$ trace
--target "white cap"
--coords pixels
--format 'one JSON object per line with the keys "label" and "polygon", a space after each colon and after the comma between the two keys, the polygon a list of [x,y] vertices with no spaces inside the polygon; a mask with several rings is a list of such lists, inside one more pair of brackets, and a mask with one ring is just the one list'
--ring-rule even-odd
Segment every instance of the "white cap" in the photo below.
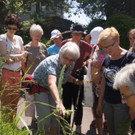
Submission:
{"label": "white cap", "polygon": [[98,39],[100,34],[103,30],[103,28],[99,26],[96,27],[95,27],[90,31],[91,41],[91,45],[94,45],[98,43]]}
{"label": "white cap", "polygon": [[58,38],[61,36],[58,34],[62,34],[61,33],[59,30],[55,29],[51,32],[51,38],[49,39],[55,38],[53,37]]}

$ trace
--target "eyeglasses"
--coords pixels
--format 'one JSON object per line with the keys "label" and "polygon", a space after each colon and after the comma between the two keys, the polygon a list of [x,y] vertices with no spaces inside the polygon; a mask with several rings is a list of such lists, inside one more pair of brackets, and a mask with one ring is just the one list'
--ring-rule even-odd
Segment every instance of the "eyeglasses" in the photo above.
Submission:
{"label": "eyeglasses", "polygon": [[8,25],[7,29],[12,30],[17,30],[17,28],[13,27],[9,27]]}
{"label": "eyeglasses", "polygon": [[135,93],[132,94],[128,96],[126,96],[126,97],[121,95],[121,99],[124,100],[126,100],[132,96],[135,95]]}
{"label": "eyeglasses", "polygon": [[102,49],[107,49],[112,46],[114,46],[114,45],[117,40],[117,38],[111,45],[105,46],[106,47],[101,46]]}
{"label": "eyeglasses", "polygon": [[73,59],[69,59],[68,57],[64,56],[63,57],[66,61],[73,62],[75,60]]}

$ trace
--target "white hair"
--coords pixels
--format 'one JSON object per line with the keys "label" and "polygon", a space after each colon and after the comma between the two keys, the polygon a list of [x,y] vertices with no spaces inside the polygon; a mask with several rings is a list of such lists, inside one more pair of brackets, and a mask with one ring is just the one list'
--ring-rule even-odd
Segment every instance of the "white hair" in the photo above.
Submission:
{"label": "white hair", "polygon": [[64,55],[65,54],[71,54],[74,58],[75,62],[80,56],[80,50],[77,44],[73,42],[69,42],[65,43],[60,49],[59,54],[60,57]]}
{"label": "white hair", "polygon": [[43,30],[41,26],[37,24],[32,24],[32,26],[30,28],[30,34],[35,33],[33,32],[38,32],[42,34],[43,35],[44,34]]}
{"label": "white hair", "polygon": [[121,86],[127,86],[129,91],[132,93],[135,93],[135,63],[130,63],[132,64],[129,64],[124,67],[118,72],[116,74],[114,80],[113,88],[116,89],[120,89]]}

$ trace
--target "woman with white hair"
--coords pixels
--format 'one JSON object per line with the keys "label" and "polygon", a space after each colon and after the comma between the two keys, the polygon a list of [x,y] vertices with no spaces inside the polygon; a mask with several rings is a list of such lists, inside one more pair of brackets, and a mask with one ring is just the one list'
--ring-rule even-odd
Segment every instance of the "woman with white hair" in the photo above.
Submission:
{"label": "woman with white hair", "polygon": [[[27,72],[26,76],[25,77],[31,74],[32,74],[35,69],[39,64],[42,60],[43,60],[48,56],[48,52],[46,48],[45,44],[41,43],[40,41],[43,34],[43,30],[40,25],[36,24],[33,24],[30,28],[30,34],[32,41],[31,41],[27,44],[24,46],[24,48],[28,53],[29,51],[28,57],[27,55],[25,66],[25,70],[23,71]],[[25,111],[25,115],[28,117],[32,117],[31,127],[32,125],[33,129],[36,125],[35,110],[35,105],[34,103],[30,105]],[[34,97],[33,96],[28,94],[29,93],[25,93],[26,102],[26,106],[34,101]]]}
{"label": "woman with white hair", "polygon": [[122,68],[116,75],[114,79],[114,81],[113,88],[117,90],[120,89],[122,103],[126,103],[135,113],[135,63],[131,63],[133,64],[129,64]]}
{"label": "woman with white hair", "polygon": [[[130,115],[132,111],[132,114],[135,113],[135,63],[133,63],[128,65],[127,65],[120,70],[116,75],[114,79],[114,86],[113,84],[114,89],[120,89],[122,103],[124,104],[125,102],[130,108]],[[135,131],[135,119],[130,119],[132,120],[131,123],[131,127],[133,134]]]}
{"label": "woman with white hair", "polygon": [[58,83],[60,76],[61,71],[64,65],[66,65],[66,68],[63,77],[63,82],[61,83],[65,84],[67,80],[71,82],[75,82],[77,84],[81,83],[73,77],[70,77],[70,75],[74,66],[76,60],[80,57],[80,53],[79,48],[76,44],[77,43],[70,42],[66,42],[61,48],[59,52],[59,54],[53,55],[48,57],[39,64],[32,75],[34,79],[35,80],[36,80],[39,85],[47,89],[47,91],[41,92],[37,94],[34,95],[35,101],[41,102],[44,103],[52,105],[50,106],[48,106],[38,103],[36,103],[36,107],[38,119],[38,128],[40,131],[42,135],[57,135],[58,125],[55,114],[47,118],[44,117],[48,116],[51,112],[52,113],[54,108],[50,107],[55,105],[57,110],[59,110],[65,117],[65,108],[62,101],[59,96],[58,85]]}

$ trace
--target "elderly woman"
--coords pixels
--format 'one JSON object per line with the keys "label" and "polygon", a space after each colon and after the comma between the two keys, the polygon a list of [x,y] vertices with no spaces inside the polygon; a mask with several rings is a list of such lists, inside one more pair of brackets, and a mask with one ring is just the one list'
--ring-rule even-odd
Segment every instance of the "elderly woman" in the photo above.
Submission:
{"label": "elderly woman", "polygon": [[[48,55],[48,53],[46,47],[43,43],[40,42],[41,39],[43,34],[43,30],[40,25],[36,24],[33,24],[30,28],[30,34],[32,41],[31,41],[27,44],[24,46],[24,48],[28,53],[29,51],[29,53],[26,60],[25,66],[26,66],[24,71],[27,72],[26,76],[30,75],[31,74],[32,74],[35,69],[39,64],[41,61],[45,59]],[[31,126],[34,128],[36,123],[34,122],[36,122],[35,113],[35,105],[34,103],[30,105],[25,111],[25,115],[29,117],[33,117],[32,118]],[[33,95],[29,95],[28,93],[25,94],[26,100],[26,105],[27,105],[33,102],[34,101],[34,97]]]}
{"label": "elderly woman", "polygon": [[135,63],[131,63],[133,64],[129,64],[124,67],[117,73],[116,74],[114,80],[113,88],[117,90],[120,89],[122,103],[126,103],[135,113]]}
{"label": "elderly woman", "polygon": [[[105,58],[102,65],[104,73],[103,76],[100,87],[100,91],[98,104],[97,111],[98,115],[102,115],[103,99],[104,101],[104,111],[105,117],[108,123],[108,125],[111,135],[116,135],[120,134],[123,135],[127,134],[128,130],[128,127],[123,127],[126,125],[122,125],[129,116],[129,109],[126,105],[121,103],[121,97],[120,92],[119,90],[115,91],[113,88],[114,79],[114,75],[123,67],[128,63],[131,63],[135,56],[133,53],[127,52],[128,51],[124,49],[119,46],[120,42],[120,36],[118,32],[114,27],[109,27],[111,28],[107,28],[101,32],[98,42],[100,47],[105,50],[105,51],[108,55]],[[119,126],[124,126],[122,127]]]}
{"label": "elderly woman", "polygon": [[[131,111],[130,112],[132,111],[132,113],[134,112],[135,114],[135,63],[127,65],[120,70],[116,75],[114,81],[114,86],[113,84],[114,89],[120,89],[122,103],[126,103],[130,108]],[[133,132],[135,132],[135,119],[131,119],[132,121],[131,125],[132,131]]]}
{"label": "elderly woman", "polygon": [[[25,59],[27,55],[27,51],[24,51],[23,45],[23,41],[21,37],[17,35],[15,35],[16,31],[19,29],[20,25],[20,18],[15,14],[11,14],[5,17],[5,23],[7,31],[5,34],[1,34],[0,37],[0,52],[5,59],[5,62],[3,66],[1,82],[2,88],[3,92],[2,90],[1,104],[2,106],[7,107],[6,113],[9,117],[10,114],[10,119],[12,122],[13,117],[16,113],[17,109],[17,104],[19,99],[20,93],[21,83],[20,83],[22,75],[21,70],[21,61]],[[4,87],[7,86],[6,88]],[[9,112],[9,115],[8,114]]]}
{"label": "elderly woman", "polygon": [[[66,65],[66,68],[64,73],[63,82],[64,84],[68,79],[72,82],[73,82],[75,78],[69,78],[69,76],[71,73],[74,66],[74,62],[80,57],[80,54],[78,46],[77,47],[76,43],[70,42],[68,42],[60,49],[59,54],[50,56],[41,62],[35,70],[33,74],[33,78],[39,83],[39,85],[49,90],[46,92],[41,92],[40,94],[36,94],[34,95],[35,99],[35,101],[40,101],[38,102],[46,103],[57,107],[55,108],[58,109],[62,112],[62,113],[65,117],[65,108],[59,96],[59,92],[57,87],[59,78],[60,78],[60,73],[63,66]],[[43,118],[50,114],[52,112],[53,112],[52,108],[49,106],[44,105],[37,103],[36,106],[38,118],[38,126],[42,134],[49,135],[55,135],[57,134],[58,124],[56,118],[56,116],[52,116],[48,118],[44,119]]]}

